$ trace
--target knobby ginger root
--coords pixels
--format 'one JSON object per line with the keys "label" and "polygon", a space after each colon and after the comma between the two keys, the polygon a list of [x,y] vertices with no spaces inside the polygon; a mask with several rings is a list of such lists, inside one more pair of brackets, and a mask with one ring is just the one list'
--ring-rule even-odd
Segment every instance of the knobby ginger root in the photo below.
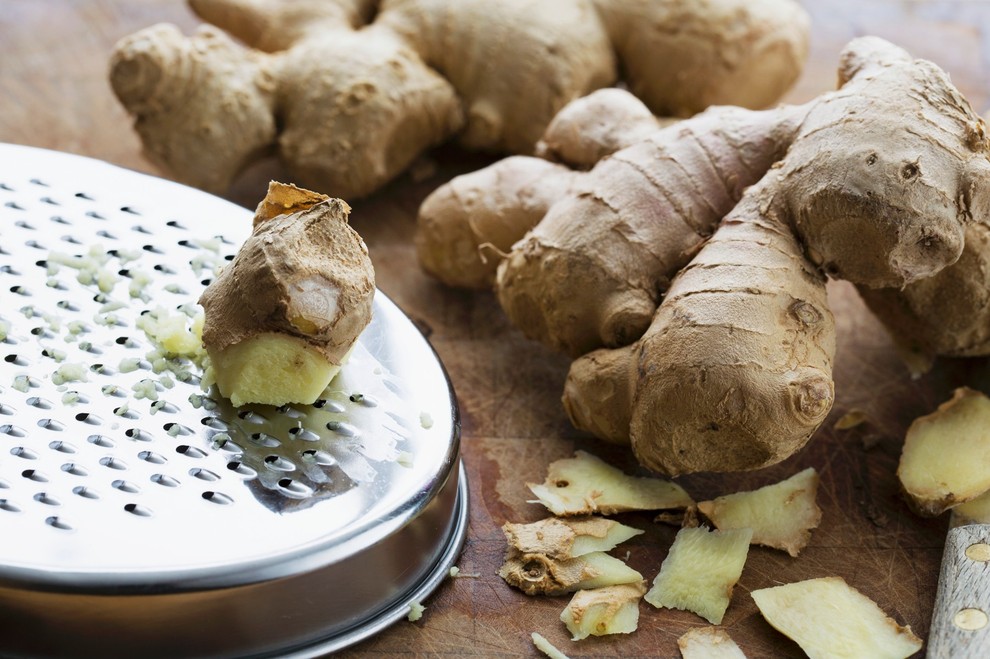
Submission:
{"label": "knobby ginger root", "polygon": [[576,592],[559,617],[572,635],[572,640],[576,641],[586,638],[590,635],[599,636],[622,633],[627,634],[636,631],[639,618],[639,601],[647,591],[643,582],[638,582]]}
{"label": "knobby ginger root", "polygon": [[554,514],[560,516],[600,513],[605,515],[634,510],[659,510],[682,509],[694,504],[689,495],[677,484],[662,479],[631,477],[587,452],[576,451],[574,457],[555,461],[549,465],[547,477],[543,484],[527,484],[538,500]]}
{"label": "knobby ginger root", "polygon": [[[614,443],[629,444],[642,465],[665,474],[756,469],[781,461],[801,448],[826,418],[833,402],[834,320],[828,306],[825,286],[828,276],[910,297],[911,289],[965,258],[969,263],[958,313],[980,308],[990,298],[978,226],[989,212],[990,149],[985,124],[937,67],[873,36],[848,43],[839,60],[839,88],[799,106],[785,106],[762,112],[720,107],[654,132],[640,110],[616,111],[615,116],[632,118],[627,142],[620,126],[554,133],[546,150],[586,167],[589,159],[608,153],[587,172],[552,173],[568,192],[552,200],[536,226],[529,225],[546,199],[517,214],[533,196],[515,196],[508,182],[499,188],[497,199],[472,198],[492,210],[494,226],[514,215],[522,218],[517,241],[498,264],[494,282],[500,304],[514,323],[530,336],[577,357],[565,383],[564,405],[574,425]],[[496,170],[505,183],[513,176],[509,163],[500,163],[435,192],[437,199],[480,184]],[[469,221],[479,210],[438,215],[425,203],[419,221],[426,226]],[[577,107],[567,118],[573,125],[607,123],[609,114],[590,111],[583,118]],[[976,318],[965,344],[980,352],[988,324]],[[953,284],[937,287],[942,307],[954,304]],[[619,106],[618,91],[584,106]],[[432,250],[443,249],[442,236],[429,240]],[[466,242],[469,231],[448,231]],[[963,281],[951,268],[945,276]]]}
{"label": "knobby ginger root", "polygon": [[822,513],[816,502],[816,497],[819,479],[814,468],[808,468],[781,482],[752,491],[736,493],[719,497],[712,501],[700,502],[696,508],[720,530],[748,528],[752,531],[752,543],[783,550],[795,558],[809,541],[812,529],[818,526]]}
{"label": "knobby ginger root", "polygon": [[222,192],[242,168],[274,149],[297,181],[348,199],[370,193],[408,167],[424,150],[456,134],[470,148],[529,154],[553,115],[570,100],[615,83],[621,70],[630,88],[657,114],[689,116],[714,103],[763,108],[776,102],[798,76],[807,54],[808,16],[794,0],[706,0],[702,2],[617,0],[505,0],[494,5],[484,0],[188,0],[192,10],[209,23],[188,39],[173,25],[156,25],[119,41],[111,59],[110,78],[114,92],[134,119],[148,155],[182,181]]}
{"label": "knobby ginger root", "polygon": [[986,466],[990,461],[990,398],[980,392],[967,388],[956,389],[952,398],[941,405],[931,414],[915,419],[907,431],[897,472],[898,477],[912,507],[922,515],[935,516],[954,506],[976,498],[990,490],[990,473]]}
{"label": "knobby ginger root", "polygon": [[690,630],[678,639],[678,645],[683,659],[747,659],[744,654],[724,629],[713,627],[703,627]]}
{"label": "knobby ginger root", "polygon": [[921,650],[922,642],[908,627],[902,627],[890,618],[871,600],[837,577],[827,577],[753,591],[751,594],[764,618],[775,628],[796,642],[809,657],[837,659],[904,659]]}
{"label": "knobby ginger root", "polygon": [[712,531],[702,527],[680,529],[645,600],[657,608],[665,607],[686,610],[697,614],[713,624],[720,624],[730,601],[733,588],[739,579],[747,556],[753,531],[746,529],[737,529],[725,531]]}
{"label": "knobby ginger root", "polygon": [[236,406],[248,403],[277,405],[314,402],[329,383],[371,318],[375,285],[372,265],[364,242],[346,222],[350,208],[342,201],[273,182],[255,217],[254,230],[231,263],[221,271],[199,298],[205,313],[203,339],[219,391]]}
{"label": "knobby ginger root", "polygon": [[571,518],[567,519],[549,518],[528,524],[505,523],[502,528],[509,546],[520,553],[541,553],[553,559],[566,559],[584,555],[593,552],[609,551],[620,544],[644,532],[612,520],[594,517],[595,518]]}

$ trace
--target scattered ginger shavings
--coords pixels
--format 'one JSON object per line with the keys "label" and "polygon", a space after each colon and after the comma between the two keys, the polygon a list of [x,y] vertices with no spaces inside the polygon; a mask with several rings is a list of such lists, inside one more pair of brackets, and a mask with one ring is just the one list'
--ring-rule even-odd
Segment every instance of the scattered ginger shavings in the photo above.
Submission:
{"label": "scattered ginger shavings", "polygon": [[415,622],[421,619],[426,607],[419,602],[413,601],[409,606],[409,611],[406,618],[411,622]]}
{"label": "scattered ginger shavings", "polygon": [[557,516],[582,515],[597,513],[607,515],[625,511],[679,509],[685,508],[693,504],[692,498],[678,485],[662,479],[632,477],[585,451],[576,451],[574,457],[555,461],[549,465],[547,477],[543,484],[526,484],[537,497],[538,501]]}
{"label": "scattered ginger shavings", "polygon": [[747,528],[752,530],[752,543],[783,550],[795,558],[809,541],[812,529],[816,528],[821,520],[822,512],[816,502],[819,478],[814,468],[808,468],[781,482],[752,491],[735,493],[697,504],[698,510],[721,530]]}
{"label": "scattered ginger shavings", "polygon": [[956,390],[950,400],[941,404],[934,413],[915,419],[908,429],[903,446],[897,474],[913,508],[921,515],[937,516],[947,509],[977,497],[990,489],[990,471],[985,466],[990,463],[990,398],[980,392],[964,387]]}
{"label": "scattered ginger shavings", "polygon": [[611,586],[590,590],[581,590],[574,595],[559,617],[572,635],[572,640],[576,641],[586,638],[590,635],[599,636],[622,633],[627,634],[637,630],[639,617],[639,602],[646,591],[645,583],[641,582]]}
{"label": "scattered ginger shavings", "polygon": [[752,596],[765,619],[775,628],[793,640],[811,657],[828,657],[832,659],[904,659],[921,650],[922,642],[907,626],[901,626],[889,617],[870,599],[851,587],[839,576],[814,579],[753,591]]}
{"label": "scattered ginger shavings", "polygon": [[498,573],[508,584],[521,590],[528,595],[558,595],[607,586],[641,581],[643,576],[620,560],[602,552],[593,552],[576,558],[556,560],[541,554],[523,554],[510,548],[504,564]]}
{"label": "scattered ginger shavings", "polygon": [[568,656],[554,646],[544,637],[540,633],[533,632],[531,635],[532,640],[536,648],[551,659],[569,659]]}
{"label": "scattered ginger shavings", "polygon": [[678,645],[683,659],[746,659],[745,655],[724,629],[716,627],[692,628],[678,639]]}
{"label": "scattered ginger shavings", "polygon": [[680,529],[645,600],[657,608],[666,607],[694,612],[714,624],[720,624],[729,604],[733,587],[739,579],[747,556],[752,534],[751,529],[737,529],[722,531],[711,531],[703,527]]}
{"label": "scattered ginger shavings", "polygon": [[598,551],[609,551],[619,544],[643,533],[643,531],[600,517],[566,519],[548,518],[533,523],[525,524],[505,523],[502,528],[510,547],[521,553],[539,553],[555,559],[567,559]]}

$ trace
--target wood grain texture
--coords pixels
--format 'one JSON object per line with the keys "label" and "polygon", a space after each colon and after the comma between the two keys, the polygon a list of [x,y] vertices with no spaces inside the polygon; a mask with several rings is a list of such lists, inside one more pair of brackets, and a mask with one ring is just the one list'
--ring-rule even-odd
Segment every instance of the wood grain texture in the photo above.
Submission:
{"label": "wood grain texture", "polygon": [[940,573],[939,584],[928,644],[927,658],[932,659],[951,659],[961,657],[990,657],[990,543],[990,527],[982,524],[957,527],[950,530],[947,537]]}
{"label": "wood grain texture", "polygon": [[[427,278],[418,268],[411,243],[417,205],[434,188],[456,174],[484,165],[491,159],[445,147],[431,155],[436,174],[417,182],[406,176],[366,201],[354,204],[353,224],[369,244],[380,287],[426,332],[449,370],[462,411],[464,457],[470,481],[471,504],[469,537],[459,565],[463,572],[481,576],[448,580],[426,603],[425,615],[417,624],[404,622],[344,653],[343,657],[535,657],[529,633],[536,630],[572,657],[678,657],[677,637],[705,622],[693,614],[641,606],[640,631],[628,636],[571,642],[558,617],[566,598],[531,598],[509,588],[495,575],[504,552],[502,523],[532,521],[544,516],[525,487],[525,481],[542,482],[548,462],[583,448],[631,472],[638,470],[629,452],[601,444],[570,427],[559,401],[568,361],[529,341],[509,325],[492,295],[452,291]],[[679,481],[698,499],[772,483],[811,465],[822,475],[819,501],[825,515],[808,548],[795,560],[778,551],[754,547],[722,624],[750,659],[801,657],[800,649],[764,622],[748,594],[751,590],[808,578],[837,575],[874,600],[891,616],[925,638],[932,614],[947,520],[914,518],[899,496],[895,470],[904,432],[913,418],[930,411],[960,384],[990,391],[990,363],[986,360],[944,361],[922,379],[912,380],[879,324],[870,316],[850,285],[830,284],[830,298],[837,321],[836,403],[832,415],[804,452],[766,471],[725,476],[697,475]],[[159,174],[141,154],[140,143],[106,82],[107,62],[112,44],[124,35],[157,22],[174,22],[187,32],[198,22],[179,0],[1,0],[0,15],[0,140],[78,153],[141,171]],[[837,54],[847,39],[864,34],[881,35],[944,67],[978,109],[985,109],[990,95],[990,3],[975,0],[805,0],[814,24],[811,60],[788,100],[799,103],[834,86]],[[653,523],[650,515],[627,514],[619,520],[647,531],[622,547],[631,565],[652,579],[674,537],[675,528]],[[276,164],[264,163],[246,173],[226,197],[252,209],[271,178],[284,178]],[[834,422],[853,408],[865,411],[868,422],[847,431],[832,430]]]}

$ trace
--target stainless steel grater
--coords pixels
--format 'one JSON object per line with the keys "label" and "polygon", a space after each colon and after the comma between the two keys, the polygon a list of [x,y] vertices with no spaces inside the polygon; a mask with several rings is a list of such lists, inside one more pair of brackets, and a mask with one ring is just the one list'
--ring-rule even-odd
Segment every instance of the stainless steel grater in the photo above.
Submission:
{"label": "stainless steel grater", "polygon": [[400,310],[380,292],[375,297],[374,318],[342,371],[313,406],[235,407],[201,386],[199,366],[188,359],[164,357],[144,329],[149,317],[191,324],[200,291],[250,232],[249,211],[199,191],[81,157],[13,145],[0,145],[0,474],[0,655],[19,657],[314,657],[341,649],[401,619],[446,577],[460,550],[467,527],[467,484],[460,461],[456,402],[444,370],[430,346]]}

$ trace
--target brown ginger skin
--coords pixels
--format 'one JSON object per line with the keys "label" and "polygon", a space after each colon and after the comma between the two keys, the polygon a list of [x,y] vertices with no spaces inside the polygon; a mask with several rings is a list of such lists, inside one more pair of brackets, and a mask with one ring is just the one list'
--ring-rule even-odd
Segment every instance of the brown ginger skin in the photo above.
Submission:
{"label": "brown ginger skin", "polygon": [[[212,357],[262,335],[274,335],[296,339],[300,345],[321,355],[329,365],[339,366],[371,318],[375,284],[373,268],[364,242],[346,222],[350,208],[345,202],[289,186],[273,183],[265,200],[259,205],[252,234],[243,244],[233,261],[223,269],[203,293],[199,301],[204,310],[203,342]],[[270,403],[274,401],[245,401]]]}
{"label": "brown ginger skin", "polygon": [[514,248],[497,268],[496,292],[509,317],[527,334],[577,357],[565,385],[564,403],[575,425],[615,442],[629,443],[644,466],[670,474],[753,469],[778,462],[799,450],[827,415],[833,400],[834,323],[825,296],[826,276],[846,279],[862,287],[912,288],[959,260],[974,217],[986,207],[987,144],[984,125],[939,69],[875,37],[854,40],[841,55],[840,88],[804,105],[756,113],[718,108],[653,133],[599,161]]}
{"label": "brown ginger skin", "polygon": [[[173,26],[158,25],[122,39],[111,58],[110,79],[117,96],[132,115],[148,156],[179,180],[220,193],[238,173],[263,154],[277,153],[295,181],[346,199],[367,195],[394,177],[426,149],[456,135],[470,149],[531,153],[551,118],[569,101],[616,82],[620,70],[655,114],[689,116],[716,102],[761,107],[772,104],[797,78],[807,54],[808,17],[795,0],[704,0],[700,2],[619,0],[505,0],[494,5],[483,0],[188,0],[192,10],[211,24],[187,39]],[[223,32],[247,45],[239,46]]]}

